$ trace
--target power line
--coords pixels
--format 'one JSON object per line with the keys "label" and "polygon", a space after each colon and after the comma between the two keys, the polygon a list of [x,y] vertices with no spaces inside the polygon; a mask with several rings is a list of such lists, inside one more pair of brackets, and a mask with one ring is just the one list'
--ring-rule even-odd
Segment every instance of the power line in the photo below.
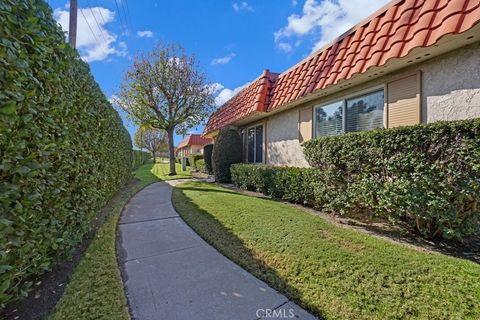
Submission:
{"label": "power line", "polygon": [[106,43],[107,41],[107,40],[104,34],[104,32],[99,23],[94,12],[93,11],[92,7],[89,0],[87,0],[89,8],[90,11],[100,32],[102,37]]}
{"label": "power line", "polygon": [[99,42],[94,32],[93,31],[93,30],[88,22],[88,21],[85,16],[83,12],[83,9],[80,8],[79,10],[81,13],[90,30],[95,39],[98,44]]}
{"label": "power line", "polygon": [[130,24],[130,28],[134,29],[133,28],[133,26],[131,16],[129,7],[128,2],[128,0],[125,0],[125,1],[127,12],[128,19]]}
{"label": "power line", "polygon": [[131,26],[129,22],[129,19],[128,19],[125,7],[124,0],[119,0],[121,8],[122,8],[122,11],[124,15],[124,19],[127,25],[127,28],[131,29]]}
{"label": "power line", "polygon": [[126,26],[126,21],[123,21],[122,14],[118,4],[118,2],[119,1],[115,0],[115,3],[117,10],[120,20],[121,24],[123,24],[124,28],[127,29],[128,29],[127,24]]}
{"label": "power line", "polygon": [[106,25],[106,22],[103,16],[100,5],[99,5],[97,0],[95,0],[95,4],[100,15],[104,25]]}

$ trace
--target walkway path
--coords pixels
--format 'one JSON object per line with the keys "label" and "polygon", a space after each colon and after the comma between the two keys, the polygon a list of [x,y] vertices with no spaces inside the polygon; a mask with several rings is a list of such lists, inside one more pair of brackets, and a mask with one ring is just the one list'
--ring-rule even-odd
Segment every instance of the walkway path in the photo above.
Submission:
{"label": "walkway path", "polygon": [[268,286],[229,260],[200,238],[179,216],[171,204],[172,186],[164,182],[160,182],[147,187],[132,198],[125,208],[121,218],[119,228],[121,245],[119,259],[122,265],[126,292],[133,318],[140,320],[176,319],[180,320],[201,319],[209,320],[220,319],[257,319],[261,318],[274,319],[315,319],[311,315]]}

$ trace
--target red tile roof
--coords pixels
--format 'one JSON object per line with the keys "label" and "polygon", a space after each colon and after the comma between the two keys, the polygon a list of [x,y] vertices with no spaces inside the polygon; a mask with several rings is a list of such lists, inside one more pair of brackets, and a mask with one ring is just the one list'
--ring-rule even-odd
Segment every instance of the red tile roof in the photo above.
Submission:
{"label": "red tile roof", "polygon": [[[390,3],[322,49],[314,53],[285,72],[275,77],[275,84],[262,87],[259,83],[265,74],[225,104],[216,112],[212,115],[205,129],[204,134],[210,133],[224,126],[244,118],[252,114],[256,111],[270,111],[286,105],[326,87],[338,84],[340,80],[346,80],[355,75],[365,73],[369,68],[385,66],[390,59],[404,57],[415,48],[434,46],[444,35],[461,33],[470,29],[480,21],[480,0],[395,0]],[[271,88],[271,92],[263,93],[267,98],[267,107],[262,103],[262,110],[258,109],[252,98],[245,98],[264,87]]]}
{"label": "red tile roof", "polygon": [[205,145],[213,143],[212,139],[202,137],[200,134],[191,134],[179,143],[177,150],[178,150],[185,147],[193,145]]}
{"label": "red tile roof", "polygon": [[269,72],[267,69],[261,75],[235,96],[229,100],[215,112],[210,118],[205,128],[204,133],[215,131],[228,124],[240,120],[257,112],[266,112],[270,97],[269,95],[276,78],[278,74]]}

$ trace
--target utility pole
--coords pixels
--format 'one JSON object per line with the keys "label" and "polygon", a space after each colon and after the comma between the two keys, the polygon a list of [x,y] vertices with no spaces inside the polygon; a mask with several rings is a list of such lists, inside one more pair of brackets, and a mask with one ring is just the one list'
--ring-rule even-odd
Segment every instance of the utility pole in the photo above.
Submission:
{"label": "utility pole", "polygon": [[77,0],[70,0],[70,4],[69,25],[69,43],[74,49],[76,46],[77,26],[77,13],[78,7]]}

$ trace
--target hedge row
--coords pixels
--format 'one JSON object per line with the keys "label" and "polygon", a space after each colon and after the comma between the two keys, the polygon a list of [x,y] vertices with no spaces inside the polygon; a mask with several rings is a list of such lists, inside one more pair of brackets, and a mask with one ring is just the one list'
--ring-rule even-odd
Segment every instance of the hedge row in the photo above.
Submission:
{"label": "hedge row", "polygon": [[134,170],[140,166],[146,163],[146,161],[150,159],[153,156],[148,152],[137,150],[133,150],[132,159],[132,170]]}
{"label": "hedge row", "polygon": [[302,204],[309,206],[315,206],[315,192],[313,187],[318,183],[319,179],[318,170],[312,168],[280,167],[267,165],[249,164],[234,164],[231,168],[231,174],[233,183],[239,187],[248,190],[261,192],[267,195],[292,202]]}
{"label": "hedge row", "polygon": [[196,168],[196,170],[203,173],[207,173],[205,164],[205,160],[204,159],[201,159],[197,160],[195,164]]}
{"label": "hedge row", "polygon": [[480,119],[463,121],[443,122],[392,129],[353,133],[311,140],[304,145],[306,158],[314,169],[260,167],[245,165],[237,165],[232,170],[233,179],[237,185],[250,189],[257,189],[273,196],[299,202],[303,202],[323,210],[349,215],[372,215],[386,218],[393,222],[405,222],[426,237],[458,238],[480,232]]}
{"label": "hedge row", "polygon": [[205,145],[203,149],[205,164],[205,173],[209,174],[209,175],[213,174],[212,158],[213,150],[214,145],[212,144],[207,144],[209,145]]}
{"label": "hedge row", "polygon": [[200,154],[196,154],[194,155],[190,155],[189,157],[189,161],[188,161],[191,167],[191,170],[195,170],[200,171],[198,167],[197,166],[197,162],[204,159],[204,156]]}
{"label": "hedge row", "polygon": [[88,229],[97,210],[129,179],[132,161],[131,140],[118,114],[109,103],[91,74],[88,65],[80,60],[78,53],[65,43],[65,35],[52,17],[51,8],[42,0],[1,0],[0,6],[0,208],[0,308],[10,301],[27,293],[34,275],[50,270],[56,260],[69,254]]}
{"label": "hedge row", "polygon": [[232,126],[228,126],[221,129],[213,147],[212,156],[212,168],[217,182],[231,182],[231,165],[243,162],[242,161],[242,141],[238,129]]}

